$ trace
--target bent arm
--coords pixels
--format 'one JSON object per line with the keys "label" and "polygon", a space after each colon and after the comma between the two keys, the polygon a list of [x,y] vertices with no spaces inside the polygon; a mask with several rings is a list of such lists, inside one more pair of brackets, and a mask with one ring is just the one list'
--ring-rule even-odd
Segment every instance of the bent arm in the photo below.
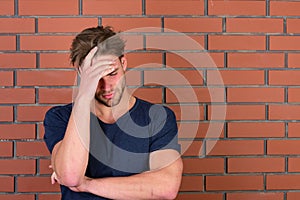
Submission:
{"label": "bent arm", "polygon": [[[127,177],[114,177],[94,179],[86,178],[84,182],[81,186],[74,188],[70,188],[73,190],[79,192],[79,191],[92,193],[96,195],[112,199],[134,199],[138,200],[147,199],[174,199],[177,195],[181,181],[182,173],[182,161],[179,153],[174,150],[160,150],[150,154],[150,166],[151,170],[140,174],[134,175]],[[173,159],[171,164],[167,162]],[[162,161],[158,160],[162,158]]]}
{"label": "bent arm", "polygon": [[89,137],[90,109],[90,105],[82,100],[78,99],[74,104],[70,118],[68,124],[65,135],[62,141],[56,144],[52,152],[52,156],[51,161],[53,169],[56,174],[58,181],[62,184],[68,186],[75,186],[80,185],[84,177],[88,161]]}

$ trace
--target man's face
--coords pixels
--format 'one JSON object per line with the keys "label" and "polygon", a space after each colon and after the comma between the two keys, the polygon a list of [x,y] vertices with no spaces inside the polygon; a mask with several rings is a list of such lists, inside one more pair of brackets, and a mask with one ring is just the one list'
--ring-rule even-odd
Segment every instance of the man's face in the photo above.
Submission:
{"label": "man's face", "polygon": [[102,56],[99,56],[94,59],[98,61],[103,60],[115,60],[115,62],[112,66],[116,69],[115,70],[101,79],[99,80],[97,89],[95,95],[95,99],[100,103],[108,107],[111,107],[117,105],[121,100],[125,87],[126,83],[125,82],[125,72],[127,65],[126,58],[124,57],[123,56],[120,60],[117,56],[111,55],[106,55]]}

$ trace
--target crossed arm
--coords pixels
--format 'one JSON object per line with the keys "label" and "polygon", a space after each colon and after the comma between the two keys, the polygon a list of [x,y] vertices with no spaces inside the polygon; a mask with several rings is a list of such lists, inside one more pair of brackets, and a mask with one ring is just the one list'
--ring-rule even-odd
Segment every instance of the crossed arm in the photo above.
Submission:
{"label": "crossed arm", "polygon": [[[70,189],[76,192],[87,192],[92,193],[96,195],[112,199],[154,199],[173,199],[177,196],[178,190],[180,183],[182,166],[181,159],[178,159],[170,165],[163,168],[162,169],[152,170],[139,174],[131,176],[125,177],[119,177],[103,178],[93,179],[86,177],[82,180],[80,185],[76,186],[70,187]],[[168,150],[164,152],[156,152],[158,157],[160,153],[174,155],[174,153]]]}

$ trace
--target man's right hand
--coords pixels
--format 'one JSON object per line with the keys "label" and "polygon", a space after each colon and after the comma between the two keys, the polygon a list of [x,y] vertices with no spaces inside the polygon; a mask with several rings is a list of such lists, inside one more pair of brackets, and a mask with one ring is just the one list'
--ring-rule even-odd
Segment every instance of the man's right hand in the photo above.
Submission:
{"label": "man's right hand", "polygon": [[82,64],[79,68],[80,73],[81,77],[81,80],[77,97],[82,97],[88,101],[92,101],[94,98],[95,94],[98,84],[99,80],[110,73],[114,71],[114,65],[116,61],[111,59],[101,60],[95,61],[94,57],[98,49],[97,47],[94,47],[88,54],[85,58]]}

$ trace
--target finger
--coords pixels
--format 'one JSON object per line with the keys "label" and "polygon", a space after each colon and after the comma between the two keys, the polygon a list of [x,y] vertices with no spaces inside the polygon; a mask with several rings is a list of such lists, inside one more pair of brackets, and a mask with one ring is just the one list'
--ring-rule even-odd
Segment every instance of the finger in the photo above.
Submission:
{"label": "finger", "polygon": [[84,59],[82,65],[83,65],[82,68],[84,68],[81,70],[85,70],[84,69],[85,68],[89,66],[91,66],[92,60],[92,59],[97,51],[98,49],[98,48],[96,45],[95,47],[90,50],[90,51]]}
{"label": "finger", "polygon": [[51,176],[51,184],[55,184],[56,181],[55,176],[55,172],[53,172]]}
{"label": "finger", "polygon": [[52,169],[53,168],[52,165],[49,165],[49,168]]}
{"label": "finger", "polygon": [[106,68],[105,69],[101,68],[96,69],[92,72],[90,77],[93,79],[96,78],[94,79],[98,79],[95,81],[97,81],[113,72],[115,69],[114,67],[110,66]]}

